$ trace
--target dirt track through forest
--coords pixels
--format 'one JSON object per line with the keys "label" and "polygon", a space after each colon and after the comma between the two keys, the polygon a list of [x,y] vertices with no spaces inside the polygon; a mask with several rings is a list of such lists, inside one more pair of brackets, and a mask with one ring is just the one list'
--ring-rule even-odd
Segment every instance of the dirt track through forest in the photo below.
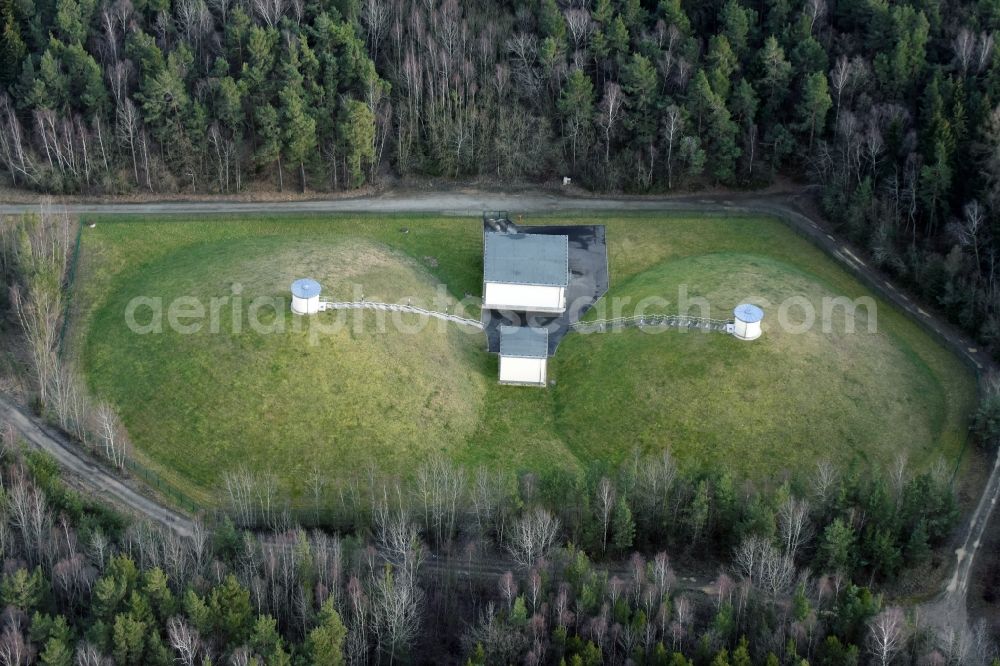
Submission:
{"label": "dirt track through forest", "polygon": [[191,537],[194,532],[194,523],[187,517],[167,506],[136,491],[98,464],[88,460],[74,451],[77,447],[67,442],[64,437],[45,428],[22,409],[0,395],[0,423],[6,422],[16,429],[31,447],[49,454],[58,464],[97,498],[106,498],[115,506],[130,509],[133,513],[157,523],[186,537]]}

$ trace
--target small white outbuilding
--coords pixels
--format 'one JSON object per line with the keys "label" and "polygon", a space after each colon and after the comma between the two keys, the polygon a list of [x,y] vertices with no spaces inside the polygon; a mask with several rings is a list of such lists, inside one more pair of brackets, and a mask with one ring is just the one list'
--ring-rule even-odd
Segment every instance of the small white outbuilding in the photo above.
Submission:
{"label": "small white outbuilding", "polygon": [[500,326],[499,382],[503,384],[545,386],[547,379],[548,329],[525,326]]}
{"label": "small white outbuilding", "polygon": [[761,333],[761,323],[764,314],[761,308],[752,304],[745,303],[737,306],[734,311],[734,316],[733,335],[739,339],[744,340],[754,340],[760,337]]}
{"label": "small white outbuilding", "polygon": [[306,314],[314,314],[320,312],[320,297],[321,287],[319,283],[313,279],[303,278],[295,281],[291,286],[292,298],[291,305],[291,309],[293,313],[301,315]]}

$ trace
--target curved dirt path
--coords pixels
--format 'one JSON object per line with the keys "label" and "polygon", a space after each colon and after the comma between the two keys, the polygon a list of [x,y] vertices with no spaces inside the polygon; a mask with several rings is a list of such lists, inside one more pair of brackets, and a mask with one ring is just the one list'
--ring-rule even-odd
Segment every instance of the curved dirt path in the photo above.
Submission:
{"label": "curved dirt path", "polygon": [[0,422],[6,422],[17,430],[30,447],[43,451],[52,456],[61,467],[72,475],[72,480],[89,491],[93,496],[107,498],[113,505],[126,508],[185,537],[191,537],[194,533],[194,524],[190,519],[165,505],[134,490],[102,467],[80,456],[62,436],[52,433],[39,424],[37,420],[29,416],[19,407],[0,395]]}
{"label": "curved dirt path", "polygon": [[[958,329],[924,309],[861,258],[862,254],[831,234],[808,209],[810,187],[771,193],[718,193],[665,197],[605,197],[571,196],[538,190],[509,193],[496,193],[465,189],[438,193],[398,191],[372,197],[264,202],[217,200],[124,203],[54,202],[72,214],[125,215],[299,213],[411,213],[420,212],[478,216],[485,210],[507,210],[514,214],[525,213],[644,211],[763,214],[778,217],[831,255],[896,306],[910,314],[983,374],[997,369],[991,358]],[[957,629],[966,627],[966,596],[975,555],[1000,492],[1000,460],[998,456],[975,511],[956,551],[953,574],[940,597],[922,608],[939,624]],[[168,515],[179,515],[118,483],[134,498],[126,503],[162,524],[181,525]],[[0,204],[0,215],[36,211],[37,204]],[[81,474],[105,474],[100,486],[113,479],[89,463],[67,463],[70,468],[83,466]]]}
{"label": "curved dirt path", "polygon": [[944,590],[936,599],[923,605],[922,612],[925,620],[936,627],[958,629],[968,627],[968,607],[967,598],[973,571],[974,557],[983,543],[986,532],[991,525],[991,517],[1000,496],[1000,451],[998,451],[988,480],[975,510],[970,517],[964,539],[955,552],[954,570]]}

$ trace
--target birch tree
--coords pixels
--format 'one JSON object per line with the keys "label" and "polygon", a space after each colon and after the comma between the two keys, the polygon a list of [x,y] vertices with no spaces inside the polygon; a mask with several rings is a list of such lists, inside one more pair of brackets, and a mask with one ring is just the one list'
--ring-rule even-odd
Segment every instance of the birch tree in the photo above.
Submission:
{"label": "birch tree", "polygon": [[881,666],[888,666],[905,645],[905,617],[901,608],[894,606],[882,611],[869,622],[869,632],[865,643],[875,662]]}
{"label": "birch tree", "polygon": [[611,519],[614,509],[616,496],[614,487],[607,477],[602,477],[598,485],[596,501],[597,501],[597,511],[602,529],[602,553],[606,551],[609,530]]}
{"label": "birch tree", "polygon": [[673,177],[674,155],[675,146],[682,136],[684,129],[684,124],[681,108],[675,104],[671,104],[664,112],[664,117],[663,138],[666,142],[667,153],[666,156],[666,163],[668,183],[668,189],[673,189]]}
{"label": "birch tree", "polygon": [[114,408],[108,402],[100,402],[94,412],[94,416],[96,420],[96,427],[104,455],[119,469],[123,469],[126,461],[126,450],[127,442],[124,428]]}
{"label": "birch tree", "polygon": [[15,186],[22,184],[37,183],[37,177],[34,164],[29,151],[29,147],[24,137],[21,124],[16,115],[9,96],[5,93],[0,93],[0,157],[10,173]]}
{"label": "birch tree", "polygon": [[782,542],[784,552],[789,558],[794,560],[801,546],[810,541],[813,534],[812,525],[809,518],[809,506],[807,502],[798,500],[790,495],[780,507],[778,514],[779,532]]}
{"label": "birch tree", "polygon": [[68,215],[55,213],[49,206],[43,206],[39,215],[29,215],[5,230],[4,248],[12,254],[17,281],[11,289],[11,300],[26,341],[42,404],[46,404],[53,379],[58,369],[57,351],[63,311],[63,283],[68,265],[71,241],[71,223]]}
{"label": "birch tree", "polygon": [[513,558],[523,567],[530,568],[547,555],[550,548],[554,545],[560,524],[558,519],[545,509],[537,508],[520,518],[514,523],[508,542],[507,547]]}
{"label": "birch tree", "polygon": [[201,651],[201,640],[197,631],[189,625],[185,619],[178,615],[169,619],[167,623],[167,632],[169,643],[177,655],[176,661],[183,666],[196,666],[198,656]]}
{"label": "birch tree", "polygon": [[390,666],[394,663],[398,653],[409,646],[419,631],[420,625],[423,596],[413,577],[404,573],[394,572],[392,568],[387,566],[381,576],[377,577],[372,590],[372,605],[374,618],[373,629],[379,651],[388,653]]}
{"label": "birch tree", "polygon": [[605,86],[603,98],[599,106],[596,122],[603,133],[605,146],[605,166],[610,165],[610,153],[611,137],[623,115],[624,98],[621,87],[616,83],[608,81]]}

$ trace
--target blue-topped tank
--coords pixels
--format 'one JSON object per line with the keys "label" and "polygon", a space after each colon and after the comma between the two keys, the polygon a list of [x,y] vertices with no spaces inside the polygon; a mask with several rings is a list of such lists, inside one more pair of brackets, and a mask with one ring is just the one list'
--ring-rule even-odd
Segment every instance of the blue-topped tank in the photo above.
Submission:
{"label": "blue-topped tank", "polygon": [[321,291],[321,285],[315,280],[308,278],[303,278],[295,281],[291,284],[292,299],[291,308],[294,313],[299,314],[313,314],[319,312],[320,308],[320,302],[319,298]]}
{"label": "blue-topped tank", "polygon": [[761,336],[761,324],[764,314],[763,310],[757,306],[749,303],[745,303],[737,306],[734,310],[734,322],[733,333],[737,338],[745,340],[753,340]]}

